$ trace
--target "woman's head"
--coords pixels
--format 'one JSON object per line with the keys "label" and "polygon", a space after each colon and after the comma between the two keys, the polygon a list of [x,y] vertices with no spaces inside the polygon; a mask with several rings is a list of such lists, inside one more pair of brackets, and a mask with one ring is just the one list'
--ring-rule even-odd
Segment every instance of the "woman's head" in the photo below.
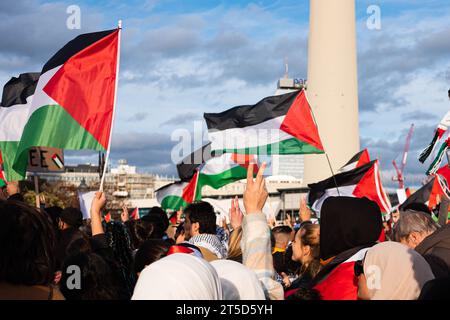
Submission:
{"label": "woman's head", "polygon": [[164,240],[160,240],[152,239],[153,240],[148,240],[142,244],[138,250],[135,255],[134,264],[134,271],[138,276],[142,270],[147,266],[159,260],[163,257],[166,256],[168,251],[171,246],[171,244]]}
{"label": "woman's head", "polygon": [[228,255],[227,259],[233,260],[237,260],[242,259],[241,241],[242,239],[242,229],[243,228],[239,227],[233,231],[230,236],[229,242]]}
{"label": "woman's head", "polygon": [[180,253],[176,253],[163,258],[148,266],[142,271],[135,287],[132,299],[135,300],[222,300],[222,289],[220,280],[216,271],[206,260],[188,254]]}
{"label": "woman's head", "polygon": [[319,225],[311,224],[304,224],[297,232],[292,246],[293,252],[292,260],[302,263],[302,265],[306,265],[310,263],[313,259],[319,260],[320,256],[320,229]]}
{"label": "woman's head", "polygon": [[21,285],[47,285],[51,283],[54,277],[55,265],[55,232],[52,223],[47,214],[27,205],[24,203],[12,201],[0,201],[0,282],[6,282]]}
{"label": "woman's head", "polygon": [[355,262],[355,275],[358,279],[358,298],[365,300],[414,300],[418,298],[425,283],[435,278],[431,269],[426,261],[420,254],[404,245],[396,242],[388,241],[376,245],[368,249],[363,261]]}
{"label": "woman's head", "polygon": [[[110,267],[101,256],[93,253],[88,253],[84,252],[75,254],[70,256],[65,260],[61,280],[61,291],[67,300],[102,300],[119,299],[119,291]],[[75,272],[79,272],[80,277],[78,281],[73,276]]]}

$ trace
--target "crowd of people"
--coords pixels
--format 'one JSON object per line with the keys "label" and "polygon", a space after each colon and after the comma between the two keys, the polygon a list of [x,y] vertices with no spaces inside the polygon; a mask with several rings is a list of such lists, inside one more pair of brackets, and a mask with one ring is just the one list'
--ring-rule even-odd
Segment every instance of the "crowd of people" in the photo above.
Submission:
{"label": "crowd of people", "polygon": [[393,223],[385,225],[378,205],[366,198],[340,197],[328,197],[322,205],[319,224],[311,221],[311,213],[303,203],[298,220],[289,219],[282,225],[275,226],[262,211],[268,195],[263,176],[263,164],[254,179],[253,167],[249,165],[246,188],[243,197],[244,208],[240,208],[237,199],[231,199],[230,223],[218,227],[214,208],[209,203],[201,201],[187,205],[176,224],[170,223],[166,212],[159,207],[153,207],[148,214],[137,220],[131,220],[127,209],[123,208],[121,221],[104,222],[103,213],[107,200],[104,193],[97,192],[91,206],[90,221],[83,220],[82,213],[76,208],[37,208],[27,205],[14,182],[7,186],[8,198],[0,200],[0,299],[81,300],[139,300],[162,299],[189,300],[405,300],[450,298],[450,226],[439,226],[430,216],[429,212],[410,209],[400,213]]}

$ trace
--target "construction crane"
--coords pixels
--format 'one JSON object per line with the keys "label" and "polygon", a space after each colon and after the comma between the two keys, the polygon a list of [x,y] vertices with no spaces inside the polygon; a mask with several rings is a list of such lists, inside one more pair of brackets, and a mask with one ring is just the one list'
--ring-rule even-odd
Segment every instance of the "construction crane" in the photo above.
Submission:
{"label": "construction crane", "polygon": [[392,162],[394,167],[396,171],[396,175],[391,179],[394,181],[398,181],[400,189],[404,189],[404,176],[403,174],[405,166],[407,161],[407,157],[410,146],[410,144],[414,129],[414,123],[413,125],[412,123],[407,136],[403,154],[402,161],[399,168],[398,166],[395,160],[395,158]]}

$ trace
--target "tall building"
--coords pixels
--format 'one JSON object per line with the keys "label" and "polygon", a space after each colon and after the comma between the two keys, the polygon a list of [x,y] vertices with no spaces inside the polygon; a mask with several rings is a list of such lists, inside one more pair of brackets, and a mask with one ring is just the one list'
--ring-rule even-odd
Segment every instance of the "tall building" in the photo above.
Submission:
{"label": "tall building", "polygon": [[[307,90],[308,98],[315,116],[323,145],[335,172],[359,151],[358,96],[356,33],[355,0],[310,0],[310,23],[308,53],[308,86]],[[305,172],[304,176],[305,184],[319,181],[330,176],[330,171],[325,154],[318,155],[309,155],[305,157]]]}

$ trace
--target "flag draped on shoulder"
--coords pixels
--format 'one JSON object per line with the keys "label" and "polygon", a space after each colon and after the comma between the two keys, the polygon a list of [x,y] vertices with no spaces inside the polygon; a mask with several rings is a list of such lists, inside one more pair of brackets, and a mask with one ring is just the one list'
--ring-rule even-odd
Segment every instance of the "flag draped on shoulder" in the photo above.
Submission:
{"label": "flag draped on shoulder", "polygon": [[326,198],[333,196],[347,196],[361,198],[365,197],[377,203],[382,213],[387,214],[391,211],[391,205],[389,199],[381,183],[379,165],[378,160],[374,160],[352,170],[339,173],[334,176],[314,184],[309,184],[308,205],[320,216],[321,207]]}
{"label": "flag draped on shoulder", "polygon": [[25,123],[15,160],[14,169],[24,176],[26,169],[27,150],[34,146],[42,146],[76,150],[89,149],[103,151],[108,148],[112,123],[117,75],[119,40],[120,28],[106,31],[83,34],[70,41],[51,58],[43,67]]}
{"label": "flag draped on shoulder", "polygon": [[281,95],[268,97],[253,105],[238,106],[221,113],[204,113],[208,129],[208,136],[211,143],[211,151],[221,153],[258,154],[315,154],[324,153],[324,149],[304,90],[298,92],[294,92]]}
{"label": "flag draped on shoulder", "polygon": [[13,77],[4,85],[0,107],[0,151],[2,152],[3,164],[3,170],[5,173],[5,178],[9,181],[19,180],[24,177],[15,171],[13,167],[14,162],[22,134],[27,121],[36,87],[39,79],[40,73],[23,73],[17,77]]}

